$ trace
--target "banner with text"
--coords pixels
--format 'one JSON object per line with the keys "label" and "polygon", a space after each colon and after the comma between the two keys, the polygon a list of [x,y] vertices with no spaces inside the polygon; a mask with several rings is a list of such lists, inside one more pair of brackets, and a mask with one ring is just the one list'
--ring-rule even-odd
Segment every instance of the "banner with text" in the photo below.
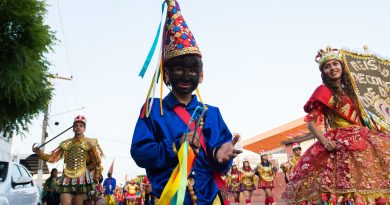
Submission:
{"label": "banner with text", "polygon": [[360,106],[363,107],[365,114],[378,125],[388,130],[390,122],[390,100],[389,96],[390,90],[390,61],[382,59],[372,54],[361,54],[343,50],[342,52],[347,71],[351,79],[354,90],[360,101]]}

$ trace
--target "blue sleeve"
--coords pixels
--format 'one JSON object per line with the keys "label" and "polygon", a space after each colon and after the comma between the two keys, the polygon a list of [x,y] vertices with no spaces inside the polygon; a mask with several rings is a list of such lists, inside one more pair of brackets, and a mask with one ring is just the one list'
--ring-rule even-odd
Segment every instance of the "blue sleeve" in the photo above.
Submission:
{"label": "blue sleeve", "polygon": [[107,178],[106,178],[103,183],[103,187],[107,187]]}
{"label": "blue sleeve", "polygon": [[113,180],[112,184],[112,188],[113,186],[115,191],[116,183],[116,179],[113,178],[112,182]]}
{"label": "blue sleeve", "polygon": [[221,145],[222,145],[231,141],[232,141],[232,135],[224,121],[218,108],[213,108],[214,111],[209,113],[211,115],[208,115],[206,120],[210,120],[211,122],[210,123],[211,129],[208,130],[210,137],[208,140],[208,146],[207,153],[209,157],[210,155],[212,165],[215,170],[220,173],[226,173],[230,168],[233,160],[229,160],[231,161],[220,164],[218,163],[213,154],[217,155],[216,154]]}
{"label": "blue sleeve", "polygon": [[169,168],[175,166],[178,162],[177,156],[173,150],[173,143],[167,139],[161,136],[158,136],[158,134],[163,132],[156,131],[158,130],[158,124],[156,120],[153,120],[153,118],[161,118],[165,116],[160,116],[159,109],[151,109],[152,111],[157,110],[159,113],[152,113],[150,115],[148,118],[143,118],[139,117],[135,129],[132,141],[130,152],[132,157],[138,166],[144,168],[148,169],[157,168]]}

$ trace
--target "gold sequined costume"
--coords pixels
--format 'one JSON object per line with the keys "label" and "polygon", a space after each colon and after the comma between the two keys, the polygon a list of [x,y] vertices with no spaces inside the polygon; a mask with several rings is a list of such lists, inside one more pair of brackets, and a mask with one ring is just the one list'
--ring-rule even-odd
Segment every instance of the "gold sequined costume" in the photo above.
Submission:
{"label": "gold sequined costume", "polygon": [[238,170],[231,170],[228,176],[227,184],[228,184],[229,191],[233,193],[236,192],[241,192],[241,179],[240,174]]}
{"label": "gold sequined costume", "polygon": [[274,174],[275,176],[274,170],[274,166],[270,163],[268,163],[268,166],[261,164],[258,165],[255,170],[259,177],[258,189],[259,188],[263,189],[267,188],[271,188],[271,190],[274,186]]}
{"label": "gold sequined costume", "polygon": [[300,156],[293,155],[295,156],[291,156],[288,161],[282,164],[281,167],[282,170],[285,174],[288,180],[292,177],[296,166],[300,158]]}
{"label": "gold sequined costume", "polygon": [[60,143],[60,146],[49,154],[45,154],[43,153],[39,154],[39,158],[45,161],[52,163],[59,161],[62,158],[64,158],[64,166],[63,175],[60,179],[60,187],[59,189],[61,193],[83,194],[93,190],[97,184],[94,180],[95,176],[101,176],[102,169],[101,162],[102,151],[98,143],[97,139],[83,137],[81,138],[71,138]]}
{"label": "gold sequined costume", "polygon": [[255,174],[254,171],[249,168],[245,168],[241,170],[240,170],[242,174],[241,177],[242,177],[241,182],[241,189],[243,190],[252,191],[256,189],[254,181]]}

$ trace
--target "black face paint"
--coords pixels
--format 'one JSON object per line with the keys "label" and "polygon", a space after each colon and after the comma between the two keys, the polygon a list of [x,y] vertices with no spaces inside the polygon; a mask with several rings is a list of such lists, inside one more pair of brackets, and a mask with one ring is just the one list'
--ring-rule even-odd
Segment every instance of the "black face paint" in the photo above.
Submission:
{"label": "black face paint", "polygon": [[182,68],[184,67],[177,66],[170,70],[169,75],[169,80],[173,90],[179,94],[185,94],[183,95],[191,94],[197,87],[199,83],[200,76],[200,72],[198,68]]}

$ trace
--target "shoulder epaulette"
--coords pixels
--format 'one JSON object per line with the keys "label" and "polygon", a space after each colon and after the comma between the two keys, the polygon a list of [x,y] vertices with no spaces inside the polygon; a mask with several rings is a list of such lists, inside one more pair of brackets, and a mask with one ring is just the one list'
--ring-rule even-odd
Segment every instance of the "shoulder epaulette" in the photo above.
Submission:
{"label": "shoulder epaulette", "polygon": [[97,138],[87,138],[86,136],[85,141],[92,147],[94,147],[98,145],[98,141]]}
{"label": "shoulder epaulette", "polygon": [[72,138],[65,140],[60,143],[60,147],[65,150],[67,150],[72,143],[73,138]]}

